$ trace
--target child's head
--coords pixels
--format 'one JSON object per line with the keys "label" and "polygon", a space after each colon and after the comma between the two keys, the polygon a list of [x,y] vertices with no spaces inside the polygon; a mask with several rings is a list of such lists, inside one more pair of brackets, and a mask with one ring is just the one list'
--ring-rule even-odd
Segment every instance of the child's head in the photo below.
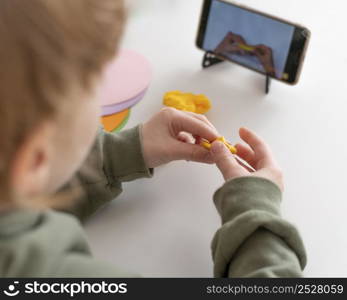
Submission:
{"label": "child's head", "polygon": [[99,112],[96,92],[99,79],[105,64],[114,57],[121,34],[124,17],[122,0],[0,0],[0,7],[0,125],[0,208],[5,206],[16,197],[35,196],[56,190],[73,174],[83,161],[89,150],[95,137]]}

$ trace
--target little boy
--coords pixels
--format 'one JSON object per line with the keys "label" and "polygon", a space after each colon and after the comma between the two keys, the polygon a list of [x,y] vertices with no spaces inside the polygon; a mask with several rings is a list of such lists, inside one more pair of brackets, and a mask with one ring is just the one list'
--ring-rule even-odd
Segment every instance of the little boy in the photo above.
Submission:
{"label": "little boy", "polygon": [[[214,200],[222,221],[222,226],[215,235],[212,244],[215,277],[279,277],[300,276],[305,263],[305,251],[297,230],[280,217],[279,208],[283,186],[281,173],[265,143],[252,132],[244,128],[240,130],[240,136],[247,143],[237,145],[238,155],[254,168],[255,172],[239,164],[222,143],[215,141],[209,151],[198,145],[201,138],[213,141],[221,135],[204,116],[168,108],[162,110],[146,123],[117,134],[110,134],[98,129],[98,85],[105,65],[115,56],[124,21],[124,10],[121,0],[0,0],[0,36],[2,43],[0,50],[0,133],[0,277],[101,277],[131,276],[125,272],[93,258],[80,222],[101,206],[121,193],[122,182],[153,176],[154,167],[176,160],[189,160],[205,163],[216,163],[227,182],[214,194]],[[83,195],[78,202],[71,197],[83,189]],[[59,209],[69,203],[69,208]]]}

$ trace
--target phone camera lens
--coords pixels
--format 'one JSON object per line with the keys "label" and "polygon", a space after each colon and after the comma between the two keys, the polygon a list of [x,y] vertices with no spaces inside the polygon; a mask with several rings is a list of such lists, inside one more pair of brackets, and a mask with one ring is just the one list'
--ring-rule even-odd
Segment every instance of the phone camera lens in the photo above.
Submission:
{"label": "phone camera lens", "polygon": [[306,39],[309,35],[309,32],[305,29],[303,29],[301,33],[303,37],[304,36]]}

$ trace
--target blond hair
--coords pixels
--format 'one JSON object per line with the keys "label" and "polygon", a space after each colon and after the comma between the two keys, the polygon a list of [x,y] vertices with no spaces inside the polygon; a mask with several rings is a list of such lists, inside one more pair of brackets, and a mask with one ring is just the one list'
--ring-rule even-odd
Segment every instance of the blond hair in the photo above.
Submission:
{"label": "blond hair", "polygon": [[121,0],[0,0],[0,7],[0,119],[0,194],[10,197],[8,177],[11,164],[16,151],[30,134],[43,120],[54,117],[57,112],[73,86],[78,85],[82,88],[87,90],[91,88],[93,78],[100,74],[105,64],[115,55],[121,34],[124,21],[124,8]]}

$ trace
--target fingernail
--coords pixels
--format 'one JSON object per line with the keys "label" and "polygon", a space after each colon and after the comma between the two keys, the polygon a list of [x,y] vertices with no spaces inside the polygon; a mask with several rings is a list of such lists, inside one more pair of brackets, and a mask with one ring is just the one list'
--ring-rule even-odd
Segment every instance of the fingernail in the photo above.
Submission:
{"label": "fingernail", "polygon": [[217,153],[223,150],[223,147],[225,147],[223,143],[219,141],[215,141],[214,143],[213,141],[212,147],[211,149],[212,153]]}

